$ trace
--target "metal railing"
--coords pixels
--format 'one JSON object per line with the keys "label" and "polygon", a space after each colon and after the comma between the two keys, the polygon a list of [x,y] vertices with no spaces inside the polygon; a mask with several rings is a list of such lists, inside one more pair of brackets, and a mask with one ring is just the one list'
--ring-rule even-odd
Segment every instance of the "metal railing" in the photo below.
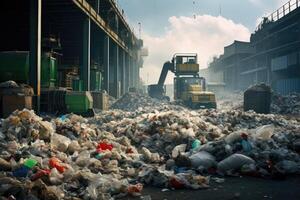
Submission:
{"label": "metal railing", "polygon": [[256,31],[258,31],[262,29],[264,25],[271,22],[275,22],[288,14],[296,9],[300,7],[300,0],[291,0],[285,4],[274,12],[269,15],[269,16],[264,18],[262,22],[257,26]]}
{"label": "metal railing", "polygon": [[[119,0],[112,0],[119,12],[122,16],[125,21],[128,21],[128,17],[127,15],[121,7],[120,8]],[[136,35],[136,33],[134,27],[128,23],[127,24],[133,34]]]}

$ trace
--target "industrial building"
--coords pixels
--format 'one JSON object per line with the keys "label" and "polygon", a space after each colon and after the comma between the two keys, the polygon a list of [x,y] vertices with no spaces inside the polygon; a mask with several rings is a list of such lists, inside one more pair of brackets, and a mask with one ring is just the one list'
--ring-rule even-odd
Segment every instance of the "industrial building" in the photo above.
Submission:
{"label": "industrial building", "polygon": [[251,35],[250,42],[235,41],[230,45],[224,48],[224,54],[213,60],[210,64],[208,70],[208,80],[214,82],[225,82],[227,90],[243,90],[256,83],[265,83],[271,86],[274,91],[283,94],[288,94],[292,92],[300,92],[300,7],[300,0],[291,0],[277,10],[268,17],[264,18],[255,31]]}
{"label": "industrial building", "polygon": [[[139,88],[139,71],[143,64],[142,51],[143,45],[143,41],[134,34],[124,16],[124,11],[120,9],[114,0],[11,0],[2,2],[0,10],[2,30],[1,33],[0,50],[1,54],[0,67],[1,78],[0,82],[11,80],[19,81],[20,80],[26,79],[33,88],[38,105],[41,88],[48,88],[52,86],[69,88],[80,91],[100,91],[105,90],[112,96],[116,98],[127,92],[130,87]],[[9,62],[3,61],[11,55],[26,58],[29,68],[21,70],[21,65],[13,65]],[[43,65],[44,62],[52,62],[54,68],[50,67],[46,69]],[[15,73],[7,72],[5,66],[10,68],[15,66]],[[43,80],[48,73],[50,77],[46,83]]]}

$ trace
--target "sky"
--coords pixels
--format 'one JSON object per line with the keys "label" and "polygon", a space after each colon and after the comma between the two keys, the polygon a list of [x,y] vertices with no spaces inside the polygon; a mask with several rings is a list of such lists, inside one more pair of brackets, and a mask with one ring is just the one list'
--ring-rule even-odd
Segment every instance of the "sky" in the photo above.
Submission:
{"label": "sky", "polygon": [[[174,53],[198,53],[198,59],[201,68],[206,68],[213,56],[222,54],[224,46],[230,45],[235,40],[249,41],[251,34],[264,15],[267,16],[289,0],[116,0],[123,10],[130,25],[134,30],[139,38],[139,28],[138,24],[141,23],[141,37],[144,41],[144,47],[148,48],[149,56],[144,59],[144,65],[141,71],[141,77],[146,84],[152,84],[157,82],[164,62],[171,60]],[[170,73],[165,83],[169,84],[173,82],[173,77]]]}

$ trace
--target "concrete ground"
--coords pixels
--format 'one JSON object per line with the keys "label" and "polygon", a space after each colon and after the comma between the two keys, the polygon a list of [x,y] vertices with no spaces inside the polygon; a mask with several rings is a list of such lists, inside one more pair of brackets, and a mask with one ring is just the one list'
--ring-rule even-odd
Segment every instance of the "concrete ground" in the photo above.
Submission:
{"label": "concrete ground", "polygon": [[218,184],[211,180],[210,189],[198,190],[180,190],[163,192],[158,188],[148,187],[144,188],[143,192],[141,197],[137,197],[133,198],[127,197],[123,199],[139,199],[150,200],[149,196],[153,200],[210,200],[240,200],[265,200],[269,199],[276,200],[300,200],[300,176],[294,176],[281,181],[275,180],[268,180],[256,178],[248,177],[227,177],[224,183]]}

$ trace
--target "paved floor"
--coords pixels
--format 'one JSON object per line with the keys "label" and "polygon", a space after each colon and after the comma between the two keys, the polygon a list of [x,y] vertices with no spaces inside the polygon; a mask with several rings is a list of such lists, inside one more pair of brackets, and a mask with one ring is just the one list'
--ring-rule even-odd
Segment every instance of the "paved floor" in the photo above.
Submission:
{"label": "paved floor", "polygon": [[130,198],[124,198],[127,199],[139,199],[150,200],[147,197],[151,196],[151,200],[191,200],[195,199],[200,200],[232,200],[236,199],[247,200],[266,200],[270,199],[275,200],[300,200],[300,176],[294,176],[281,181],[276,180],[268,180],[256,178],[246,177],[235,177],[226,178],[224,183],[219,184],[211,182],[211,186],[209,189],[201,190],[180,190],[163,192],[158,188],[148,187],[144,188],[142,197]]}

